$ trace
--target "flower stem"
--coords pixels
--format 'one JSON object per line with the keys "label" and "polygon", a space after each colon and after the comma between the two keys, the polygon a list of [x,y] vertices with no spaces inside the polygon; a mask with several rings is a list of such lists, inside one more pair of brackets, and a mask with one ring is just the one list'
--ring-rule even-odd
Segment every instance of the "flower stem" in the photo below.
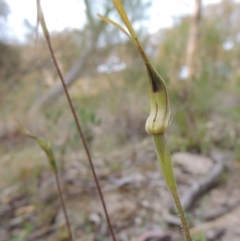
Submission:
{"label": "flower stem", "polygon": [[180,201],[177,189],[177,185],[175,179],[173,170],[172,165],[171,157],[168,149],[164,134],[156,134],[158,135],[153,135],[157,153],[159,163],[164,177],[167,185],[171,193],[178,212],[179,214],[183,229],[185,235],[186,241],[192,241],[192,240],[189,229],[187,220],[182,206]]}
{"label": "flower stem", "polygon": [[62,208],[63,208],[64,215],[66,222],[67,227],[69,235],[70,241],[71,241],[75,240],[73,239],[73,235],[72,233],[70,224],[67,212],[65,203],[64,201],[62,192],[58,176],[58,173],[56,172],[54,172],[55,177],[57,185],[58,192],[60,199]]}
{"label": "flower stem", "polygon": [[81,126],[71,98],[66,84],[54,53],[52,45],[51,40],[44,17],[42,9],[40,4],[40,0],[37,0],[38,14],[38,18],[42,28],[48,47],[51,56],[55,67],[63,87],[64,92],[75,122],[76,124],[78,133],[82,141],[83,146],[89,162],[91,170],[97,189],[102,205],[106,219],[111,237],[113,241],[117,241],[110,218],[108,213],[107,208],[101,188],[95,169],[94,164],[92,160],[91,153],[88,146],[83,134]]}
{"label": "flower stem", "polygon": [[181,220],[182,225],[186,240],[188,241],[192,241],[192,238],[190,233],[188,224],[187,219],[185,215],[185,213],[181,204],[178,193],[176,188],[172,188],[174,189],[170,189],[172,195],[177,209]]}

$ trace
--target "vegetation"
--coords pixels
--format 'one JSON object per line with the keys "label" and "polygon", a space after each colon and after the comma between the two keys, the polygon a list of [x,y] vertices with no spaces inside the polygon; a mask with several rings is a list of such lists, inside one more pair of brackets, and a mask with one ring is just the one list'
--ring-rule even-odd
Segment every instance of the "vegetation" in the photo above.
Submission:
{"label": "vegetation", "polygon": [[[156,157],[151,141],[144,129],[148,110],[146,74],[136,49],[133,48],[131,41],[122,36],[117,30],[97,19],[95,11],[85,0],[88,18],[86,25],[82,30],[68,30],[51,34],[52,45],[57,59],[65,78],[80,63],[85,63],[80,72],[76,73],[74,80],[69,86],[69,91],[82,126],[82,130],[92,155],[93,160],[103,191],[117,238],[123,240],[138,236],[148,230],[174,231],[171,225],[165,218],[166,213],[170,213],[170,198],[164,186],[156,186],[155,176],[160,184],[162,178],[156,165]],[[0,236],[5,235],[7,240],[41,240],[67,240],[67,234],[58,201],[56,189],[52,181],[51,171],[44,161],[44,157],[32,142],[19,133],[15,125],[14,117],[38,135],[51,141],[58,166],[58,171],[74,236],[86,240],[108,240],[108,233],[102,223],[105,223],[96,194],[96,190],[90,178],[90,168],[82,149],[79,149],[79,141],[76,131],[76,125],[70,116],[65,99],[58,94],[58,98],[54,97],[40,110],[37,104],[52,89],[56,89],[58,78],[43,36],[39,35],[37,42],[32,31],[24,44],[10,44],[5,40],[1,42],[4,50],[9,51],[2,59],[0,89],[1,94],[0,147],[1,164],[0,175],[4,178],[0,179],[2,216],[0,224],[4,231],[0,231]],[[232,171],[223,174],[218,181],[219,186],[204,196],[198,198],[192,210],[186,212],[191,228],[207,222],[204,215],[216,206],[220,207],[226,190],[237,190],[239,161],[240,131],[238,121],[240,117],[239,100],[240,93],[239,56],[239,2],[225,0],[217,4],[208,5],[203,8],[195,59],[195,69],[192,84],[188,84],[184,74],[191,16],[180,16],[171,28],[163,29],[153,35],[148,35],[147,30],[137,29],[137,34],[153,66],[166,82],[172,107],[172,123],[167,135],[170,153],[183,152],[208,156],[214,151],[230,152],[233,157],[225,160],[227,166],[231,166]],[[200,182],[208,172],[200,174],[192,174],[194,168],[182,171],[174,161],[180,197],[191,184]],[[145,2],[135,0],[130,7],[123,1],[129,18],[137,23],[145,19],[138,11],[134,12],[135,6],[141,4],[143,13]],[[98,11],[111,18],[114,8],[109,1],[102,1],[105,11]],[[194,240],[208,240],[206,228],[202,233],[193,228],[191,232],[194,236]],[[96,42],[89,42],[98,27],[103,26]],[[227,226],[226,233],[220,240],[235,240]],[[229,194],[229,200],[234,203],[237,198],[234,194]],[[90,43],[89,51],[84,48],[84,43]],[[104,37],[107,46],[99,45]],[[178,236],[171,239],[178,240],[182,235]],[[7,206],[12,207],[7,212]],[[134,24],[137,28],[141,24]]]}

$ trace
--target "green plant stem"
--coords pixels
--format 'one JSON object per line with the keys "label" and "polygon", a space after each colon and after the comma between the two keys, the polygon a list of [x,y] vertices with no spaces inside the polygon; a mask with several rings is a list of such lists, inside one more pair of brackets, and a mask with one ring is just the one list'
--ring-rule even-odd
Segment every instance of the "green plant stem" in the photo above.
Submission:
{"label": "green plant stem", "polygon": [[188,223],[186,218],[185,213],[181,204],[178,193],[176,188],[172,188],[174,189],[170,189],[172,195],[177,209],[180,217],[184,232],[185,236],[187,241],[192,241],[192,238],[189,230]]}
{"label": "green plant stem", "polygon": [[168,149],[164,134],[156,134],[158,135],[153,135],[154,141],[156,147],[158,159],[161,169],[167,185],[172,195],[175,204],[179,214],[182,225],[186,240],[188,241],[192,241],[192,237],[191,237],[189,229],[187,220],[185,214],[185,213],[181,204],[177,190],[177,186],[174,175],[170,153]]}
{"label": "green plant stem", "polygon": [[58,192],[60,199],[62,208],[63,208],[64,215],[66,222],[67,227],[69,235],[70,241],[71,241],[75,240],[73,239],[73,235],[72,233],[70,224],[66,208],[65,201],[64,201],[62,192],[59,179],[58,177],[58,173],[54,171],[54,173],[57,185]]}

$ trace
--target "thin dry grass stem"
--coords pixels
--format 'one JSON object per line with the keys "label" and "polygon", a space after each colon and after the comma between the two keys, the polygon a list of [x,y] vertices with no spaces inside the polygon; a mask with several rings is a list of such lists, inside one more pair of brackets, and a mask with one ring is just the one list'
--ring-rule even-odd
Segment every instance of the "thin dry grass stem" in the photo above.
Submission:
{"label": "thin dry grass stem", "polygon": [[40,0],[37,0],[38,11],[38,15],[41,26],[44,33],[49,50],[56,69],[59,77],[61,81],[70,109],[77,127],[78,132],[83,144],[90,166],[94,179],[100,198],[106,218],[108,225],[109,230],[113,241],[117,241],[114,233],[113,229],[107,209],[106,205],[102,192],[96,173],[93,162],[92,160],[90,151],[86,142],[82,131],[81,126],[79,121],[75,110],[70,96],[66,85],[64,81],[63,76],[60,69],[54,54],[49,33],[45,22],[44,17],[40,3]]}
{"label": "thin dry grass stem", "polygon": [[71,230],[71,226],[69,220],[66,208],[65,202],[63,198],[63,195],[62,190],[60,184],[59,178],[58,177],[58,173],[56,172],[54,172],[55,177],[57,185],[58,192],[60,199],[64,214],[69,235],[70,241],[74,241],[73,235]]}
{"label": "thin dry grass stem", "polygon": [[61,188],[58,176],[58,170],[54,154],[51,143],[49,141],[45,140],[42,139],[35,135],[30,131],[23,126],[17,119],[16,121],[18,126],[18,130],[25,135],[35,140],[37,143],[45,153],[47,157],[49,163],[51,167],[54,174],[57,186],[58,194],[58,195],[60,198],[62,209],[63,207],[64,216],[66,223],[70,241],[74,241],[73,236],[71,229],[69,220],[66,208],[65,202],[63,198],[63,194]]}

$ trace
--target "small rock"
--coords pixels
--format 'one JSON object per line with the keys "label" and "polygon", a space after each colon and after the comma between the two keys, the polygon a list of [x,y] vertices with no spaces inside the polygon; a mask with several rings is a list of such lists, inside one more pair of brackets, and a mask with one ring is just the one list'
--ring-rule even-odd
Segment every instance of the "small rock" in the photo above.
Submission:
{"label": "small rock", "polygon": [[[104,198],[106,203],[108,207],[108,212],[111,219],[113,223],[117,222],[118,221],[124,221],[132,218],[136,212],[137,210],[137,203],[133,200],[128,198],[117,192],[112,192],[114,193],[106,193]],[[93,211],[93,210],[98,213],[102,213],[102,208],[101,203],[97,200],[91,200],[93,201],[89,204],[89,208]]]}
{"label": "small rock", "polygon": [[141,217],[137,217],[134,219],[134,223],[139,226],[143,223],[143,219]]}
{"label": "small rock", "polygon": [[18,226],[24,222],[25,218],[22,216],[18,216],[20,217],[16,217],[12,219],[9,223],[9,226],[12,228]]}
{"label": "small rock", "polygon": [[150,206],[150,204],[148,200],[142,200],[141,202],[141,206],[145,208],[149,208]]}
{"label": "small rock", "polygon": [[209,172],[213,166],[213,161],[209,158],[207,157],[194,154],[186,153],[174,153],[172,156],[173,163],[178,165],[186,172],[197,175],[201,175],[205,174]]}
{"label": "small rock", "polygon": [[89,217],[89,221],[95,224],[96,225],[100,224],[101,222],[101,216],[97,213],[91,213]]}

